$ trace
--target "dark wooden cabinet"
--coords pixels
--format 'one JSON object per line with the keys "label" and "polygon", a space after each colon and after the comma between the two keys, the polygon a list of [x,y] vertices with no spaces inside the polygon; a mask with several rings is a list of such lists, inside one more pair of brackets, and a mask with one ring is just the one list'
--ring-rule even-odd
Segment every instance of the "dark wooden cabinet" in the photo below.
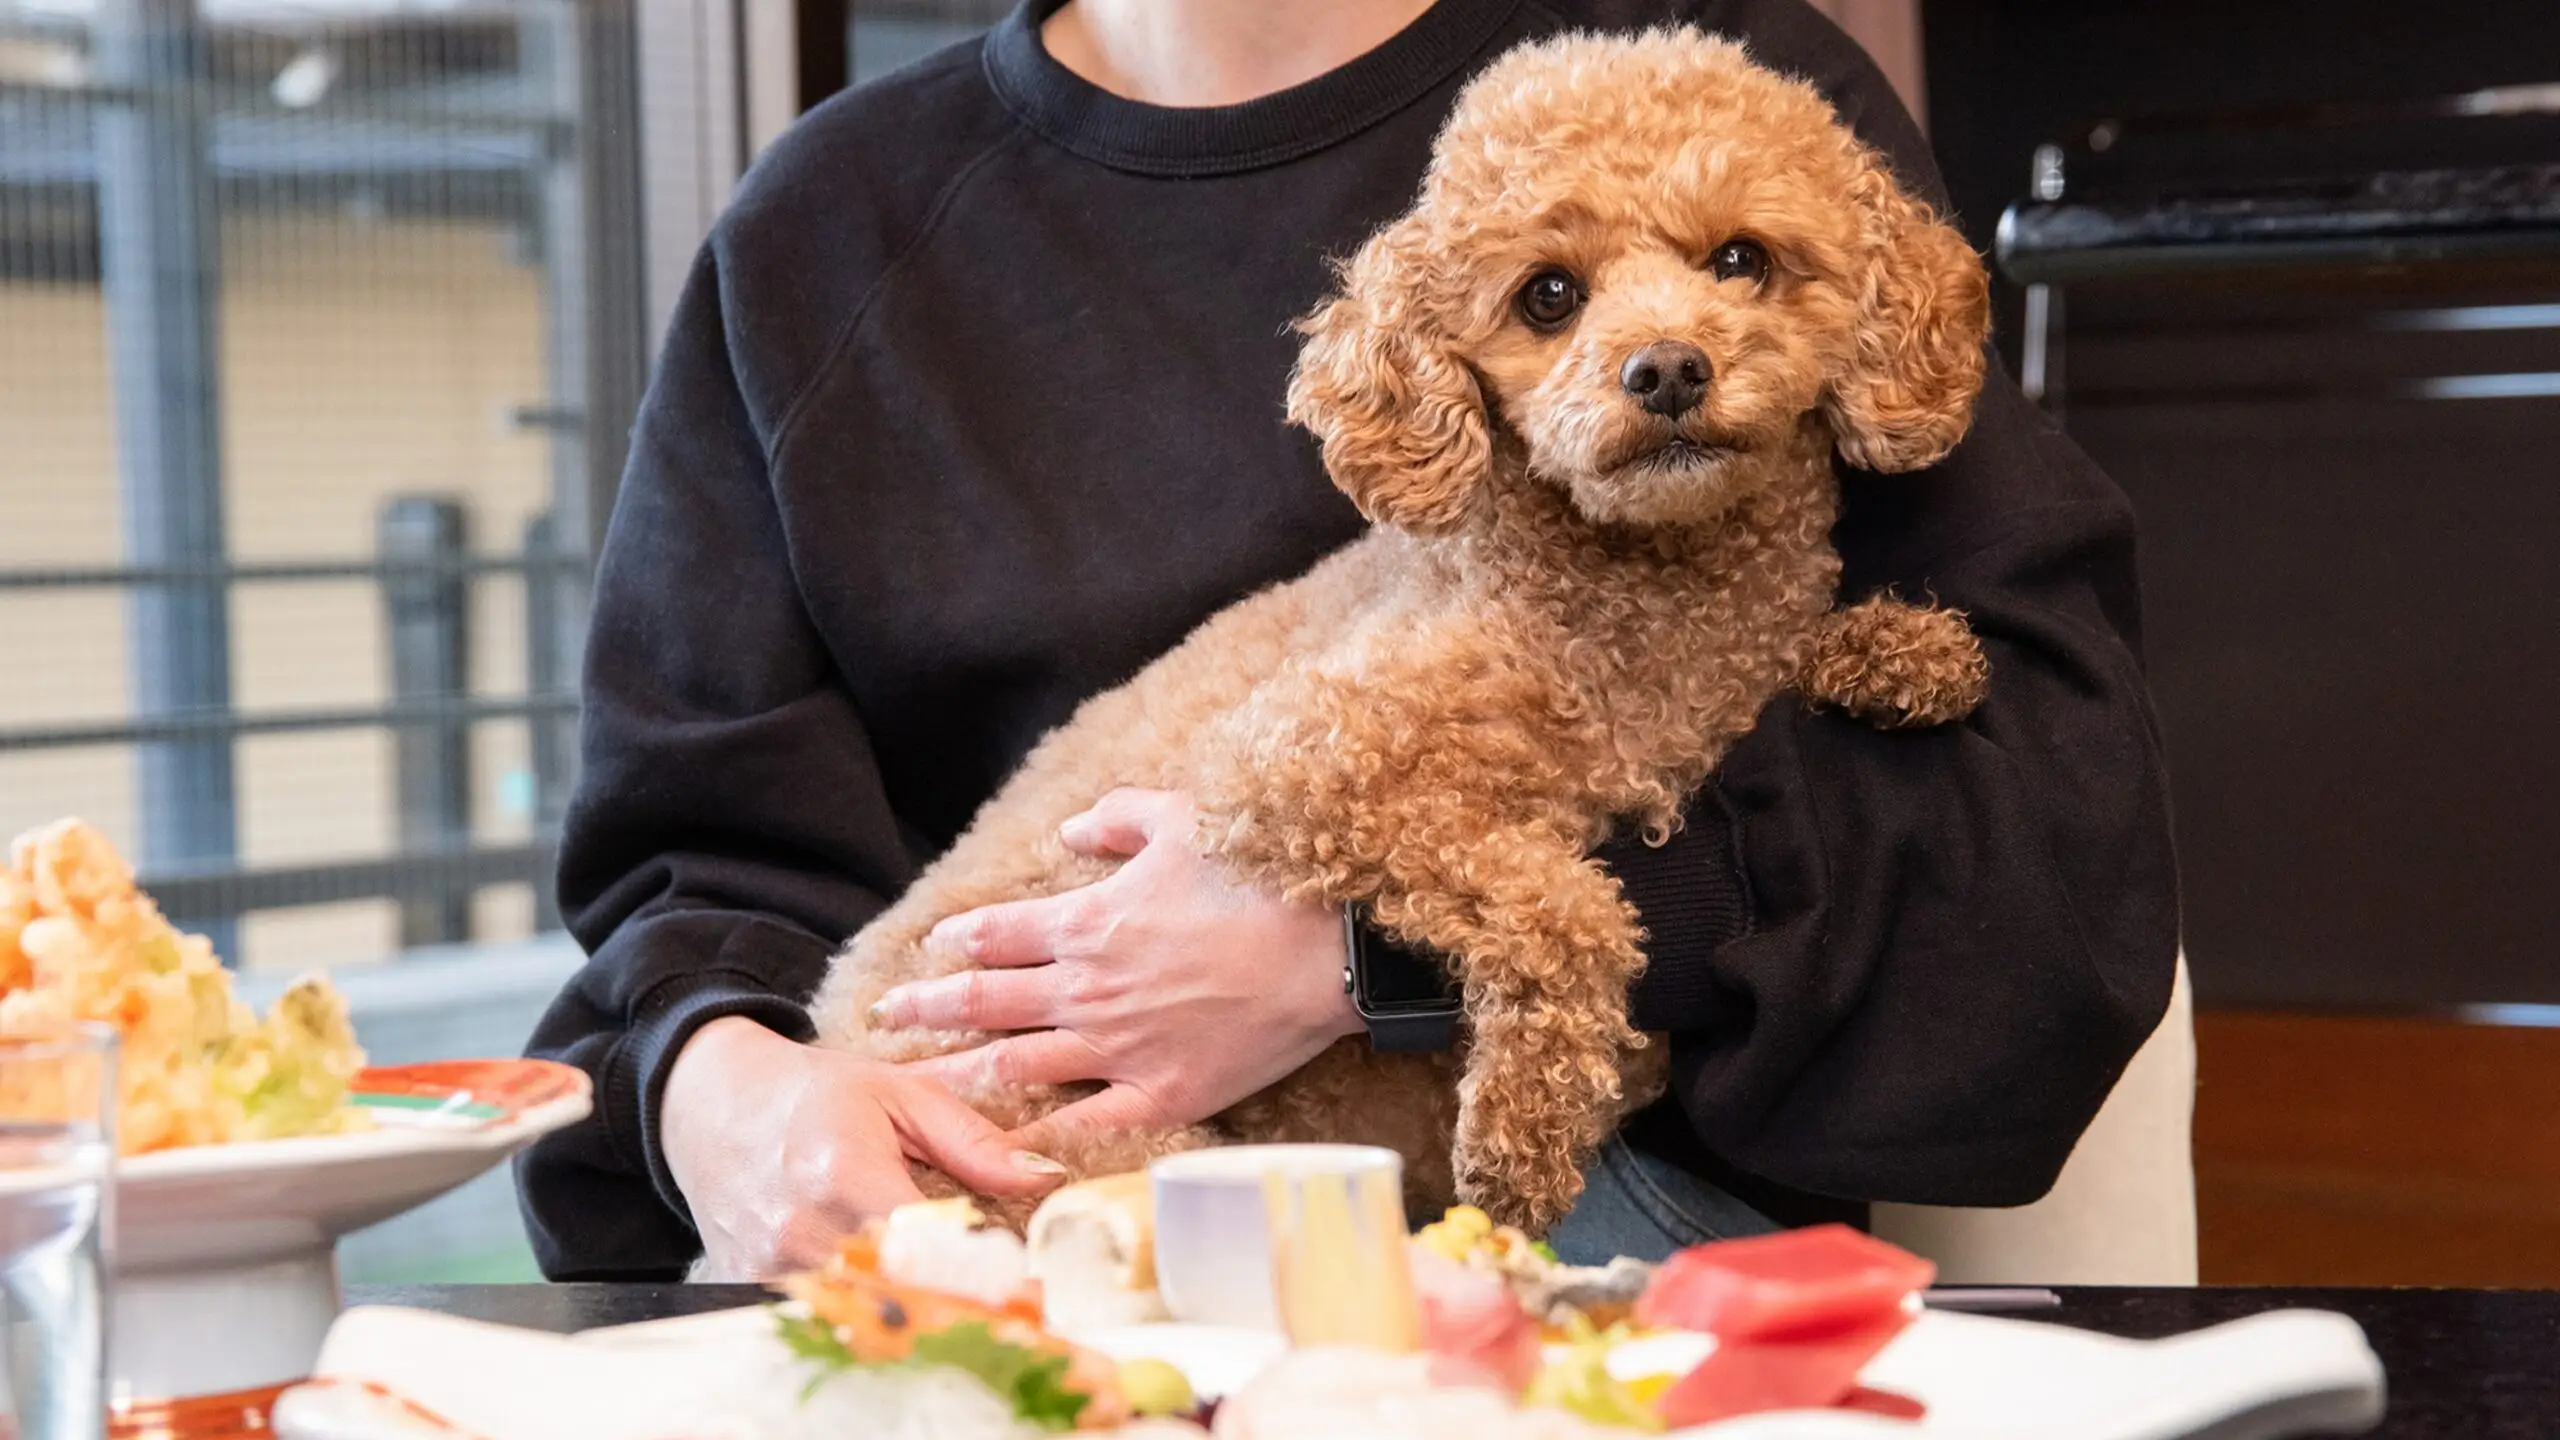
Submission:
{"label": "dark wooden cabinet", "polygon": [[[2453,247],[2077,281],[2058,286],[2059,396],[2067,428],[2131,494],[2140,515],[2148,665],[2171,755],[2190,959],[2203,1003],[2284,1008],[2560,1003],[2560,417],[2560,237],[2487,256]],[[2027,195],[2037,145],[2059,144],[2066,195],[2098,190],[2135,206],[2180,195],[2241,196],[2305,180],[2463,169],[2560,189],[2560,4],[2015,4],[1972,1],[1925,6],[1932,132],[1967,230],[1988,250],[2000,212]],[[2023,291],[2002,283],[2003,344],[2016,362],[2026,321]]]}

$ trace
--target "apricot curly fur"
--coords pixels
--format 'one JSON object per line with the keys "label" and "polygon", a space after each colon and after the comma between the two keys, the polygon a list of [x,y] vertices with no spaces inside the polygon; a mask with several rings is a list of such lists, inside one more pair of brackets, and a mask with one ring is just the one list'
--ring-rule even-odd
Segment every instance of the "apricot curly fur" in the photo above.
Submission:
{"label": "apricot curly fur", "polygon": [[[839,955],[811,1008],[822,1042],[891,1061],[950,1051],[984,1036],[869,1029],[868,1007],[889,988],[960,963],[921,947],[936,920],[993,901],[1064,892],[1106,872],[1058,844],[1056,826],[1117,785],[1189,788],[1198,799],[1203,850],[1245,877],[1301,900],[1368,905],[1379,924],[1448,956],[1464,985],[1467,1041],[1461,1057],[1383,1056],[1352,1040],[1208,1123],[1167,1134],[1043,1138],[1037,1122],[1069,1095],[995,1079],[968,1100],[1086,1176],[1130,1168],[1169,1150],[1237,1140],[1326,1139],[1389,1145],[1405,1153],[1417,1208],[1462,1196],[1537,1232],[1571,1208],[1584,1164],[1625,1112],[1662,1088],[1663,1048],[1630,1027],[1625,995],[1645,963],[1638,916],[1590,852],[1617,824],[1667,839],[1685,801],[1773,696],[1790,686],[1886,724],[1943,724],[1976,703],[1987,673],[1960,616],[1872,598],[1835,614],[1835,456],[1881,471],[1930,465],[1961,439],[1982,371],[1985,279],[1963,240],[1907,195],[1811,87],[1754,66],[1739,46],[1686,29],[1627,37],[1565,36],[1512,51],[1467,86],[1437,144],[1418,202],[1340,267],[1337,293],[1307,317],[1287,412],[1316,437],[1331,476],[1379,526],[1304,575],[1231,605],[1123,687],[1093,698],[1040,744],[953,847]],[[1698,345],[1714,372],[1702,404],[1674,420],[1647,414],[1619,384],[1625,357],[1660,339]],[[1514,311],[1520,285],[1544,266],[1568,268],[1587,297],[1569,326],[1543,334]],[[1766,247],[1767,279],[1717,279],[1705,262],[1737,236]]]}
{"label": "apricot curly fur", "polygon": [[1804,678],[1806,692],[1879,725],[1896,728],[1939,725],[1962,717],[1978,706],[1988,686],[1988,665],[1961,612],[1938,608],[1921,609],[1877,596],[1832,613],[1817,630]]}

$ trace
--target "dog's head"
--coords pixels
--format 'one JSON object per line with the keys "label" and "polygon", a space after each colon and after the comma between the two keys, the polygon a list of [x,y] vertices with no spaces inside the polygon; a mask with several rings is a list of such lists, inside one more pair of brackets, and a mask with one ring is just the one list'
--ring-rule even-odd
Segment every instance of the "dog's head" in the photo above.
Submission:
{"label": "dog's head", "polygon": [[1530,475],[1562,488],[1588,520],[1624,525],[1704,524],[1783,466],[1802,466],[1796,435],[1816,420],[1851,464],[1884,472],[1917,469],[1939,460],[1965,433],[1982,375],[1988,282],[1978,258],[1955,231],[1899,188],[1879,157],[1852,135],[1814,88],[1756,66],[1739,46],[1688,29],[1623,38],[1568,36],[1512,51],[1467,86],[1437,143],[1419,202],[1341,266],[1340,292],[1301,323],[1306,339],[1289,391],[1289,415],[1319,437],[1330,474],[1372,519],[1426,533],[1455,528],[1477,507],[1502,430],[1515,438]]}

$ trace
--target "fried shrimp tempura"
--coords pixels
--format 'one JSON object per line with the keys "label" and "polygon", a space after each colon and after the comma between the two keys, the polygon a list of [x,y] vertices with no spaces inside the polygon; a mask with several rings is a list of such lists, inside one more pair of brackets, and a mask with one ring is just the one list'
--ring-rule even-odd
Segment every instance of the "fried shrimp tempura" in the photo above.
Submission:
{"label": "fried shrimp tempura", "polygon": [[341,995],[316,976],[298,982],[263,1020],[232,994],[230,978],[205,937],[178,932],[138,888],[132,870],[100,831],[73,819],[19,835],[0,874],[0,1039],[41,1036],[69,1022],[103,1022],[119,1031],[117,1146],[126,1155],[182,1146],[364,1129],[368,1119],[346,1103],[349,1084],[363,1063]]}

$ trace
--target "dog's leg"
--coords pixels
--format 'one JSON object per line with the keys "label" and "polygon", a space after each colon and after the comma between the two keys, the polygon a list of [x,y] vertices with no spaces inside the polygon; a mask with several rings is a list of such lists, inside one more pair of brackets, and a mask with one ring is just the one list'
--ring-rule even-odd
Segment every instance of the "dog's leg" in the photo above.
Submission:
{"label": "dog's leg", "polygon": [[[1205,846],[1245,878],[1302,900],[1369,904],[1377,922],[1454,960],[1464,985],[1472,1042],[1461,1083],[1453,1160],[1458,1190],[1505,1220],[1541,1231],[1565,1213],[1581,1190],[1580,1173],[1620,1114],[1619,1057],[1644,1045],[1627,1021],[1627,988],[1643,964],[1637,922],[1612,877],[1583,856],[1595,836],[1570,742],[1539,728],[1554,708],[1540,683],[1496,654],[1466,653],[1496,643],[1470,624],[1354,671],[1299,673],[1265,717],[1252,716],[1205,760],[1198,785]],[[1353,1081],[1329,1096],[1345,1116],[1377,1100],[1379,1086]]]}
{"label": "dog's leg", "polygon": [[1472,869],[1499,863],[1502,883],[1454,902],[1445,892],[1430,900],[1381,896],[1378,918],[1445,953],[1461,956],[1470,1044],[1461,1084],[1453,1162],[1460,1195],[1504,1221],[1540,1235],[1566,1214],[1582,1190],[1582,1173],[1625,1110],[1623,1061],[1647,1043],[1628,1022],[1627,994],[1644,963],[1637,920],[1614,880],[1594,863],[1561,846],[1526,851],[1513,840],[1498,857],[1478,858]]}
{"label": "dog's leg", "polygon": [[1988,665],[1961,612],[1876,597],[1828,614],[1819,623],[1802,676],[1802,689],[1809,699],[1829,703],[1882,727],[1895,728],[1934,726],[1962,718],[1979,704],[1987,687]]}
{"label": "dog's leg", "polygon": [[[1465,802],[1450,795],[1451,813],[1390,815],[1372,810],[1371,821],[1409,838],[1385,855],[1383,882],[1367,896],[1381,925],[1455,960],[1463,987],[1469,1034],[1447,1171],[1431,1156],[1414,1156],[1417,1179],[1453,1172],[1458,1196],[1533,1234],[1542,1233],[1569,1210],[1582,1189],[1582,1172],[1625,1111],[1619,1063],[1648,1043],[1627,1022],[1627,990],[1643,966],[1639,925],[1614,880],[1559,835],[1541,836],[1534,825],[1454,811]],[[1297,1096],[1296,1105],[1330,1111],[1337,1138],[1359,1128],[1350,1116],[1408,1104],[1367,1076],[1319,1063],[1286,1084],[1314,1092]],[[1229,830],[1229,839],[1268,833],[1248,822]]]}

